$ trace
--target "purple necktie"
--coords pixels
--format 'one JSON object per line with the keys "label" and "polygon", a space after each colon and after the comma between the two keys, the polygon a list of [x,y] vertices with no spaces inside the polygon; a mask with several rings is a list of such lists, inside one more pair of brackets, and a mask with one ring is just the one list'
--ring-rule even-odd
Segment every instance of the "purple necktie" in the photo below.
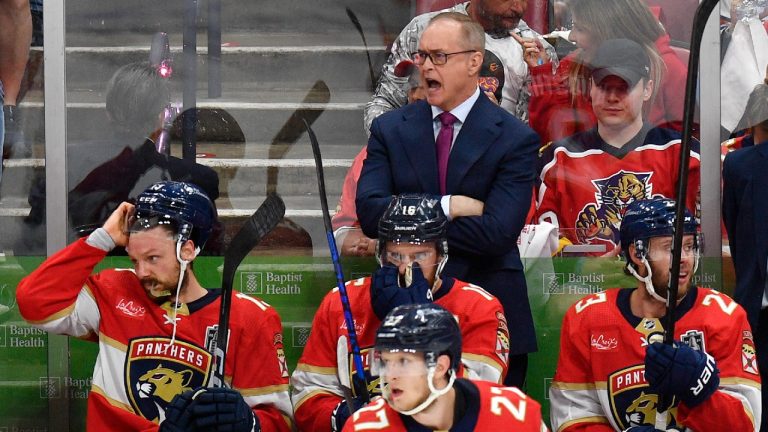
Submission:
{"label": "purple necktie", "polygon": [[447,168],[450,151],[453,139],[453,125],[458,119],[449,112],[445,111],[437,116],[442,125],[436,139],[436,150],[440,191],[442,196],[446,194],[446,188]]}

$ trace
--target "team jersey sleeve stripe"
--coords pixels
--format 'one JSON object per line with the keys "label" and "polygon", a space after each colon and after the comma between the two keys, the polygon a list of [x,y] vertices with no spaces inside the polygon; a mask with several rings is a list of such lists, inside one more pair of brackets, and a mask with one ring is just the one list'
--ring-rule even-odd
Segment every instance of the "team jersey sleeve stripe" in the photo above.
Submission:
{"label": "team jersey sleeve stripe", "polygon": [[289,387],[287,384],[279,384],[281,385],[276,385],[261,387],[260,388],[246,389],[236,388],[244,397],[256,397],[276,393],[284,392],[288,391]]}
{"label": "team jersey sleeve stripe", "polygon": [[91,388],[91,392],[99,395],[111,405],[117,407],[126,411],[134,413],[134,412],[130,405],[117,400],[110,397],[105,393],[103,389],[94,384]]}
{"label": "team jersey sleeve stripe", "polygon": [[553,429],[560,431],[575,423],[607,423],[608,419],[603,414],[603,410],[596,390],[567,390],[551,387],[549,392],[551,405],[551,416]]}
{"label": "team jersey sleeve stripe", "polygon": [[606,388],[605,382],[597,383],[568,383],[560,381],[553,381],[551,384],[551,388],[555,389],[566,390],[572,390],[576,391],[581,390],[594,390],[600,388]]}
{"label": "team jersey sleeve stripe", "polygon": [[499,383],[501,383],[502,368],[494,361],[486,356],[468,353],[462,353],[462,362],[466,368],[465,377],[474,380],[481,380]]}
{"label": "team jersey sleeve stripe", "polygon": [[325,375],[330,375],[337,376],[337,368],[333,367],[325,367],[315,366],[304,363],[299,363],[295,370],[298,371],[311,373]]}
{"label": "team jersey sleeve stripe", "polygon": [[84,287],[78,294],[75,302],[68,307],[39,321],[29,321],[30,324],[41,329],[58,334],[64,334],[77,337],[81,337],[94,333],[98,330],[100,319],[99,309],[92,295],[88,289]]}

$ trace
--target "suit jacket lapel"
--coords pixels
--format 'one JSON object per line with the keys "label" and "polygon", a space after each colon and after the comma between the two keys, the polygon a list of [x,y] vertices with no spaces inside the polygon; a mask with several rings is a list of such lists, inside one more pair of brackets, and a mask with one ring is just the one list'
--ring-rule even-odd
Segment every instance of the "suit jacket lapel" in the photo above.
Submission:
{"label": "suit jacket lapel", "polygon": [[405,110],[398,134],[402,139],[403,150],[411,164],[411,168],[416,173],[424,192],[429,193],[439,193],[438,175],[434,132],[430,107],[425,101],[418,101],[412,109]]}
{"label": "suit jacket lapel", "polygon": [[462,182],[469,170],[486,151],[495,139],[497,124],[499,120],[498,114],[492,108],[492,104],[482,93],[469,113],[454,143],[449,157],[447,182],[446,189],[448,193],[454,193]]}

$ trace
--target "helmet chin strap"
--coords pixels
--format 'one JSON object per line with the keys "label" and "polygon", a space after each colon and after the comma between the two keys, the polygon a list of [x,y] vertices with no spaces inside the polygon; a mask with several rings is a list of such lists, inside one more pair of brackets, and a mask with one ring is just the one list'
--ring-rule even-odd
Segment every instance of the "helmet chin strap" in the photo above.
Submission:
{"label": "helmet chin strap", "polygon": [[[191,260],[185,260],[181,258],[181,253],[182,241],[180,238],[176,243],[176,257],[179,264],[179,274],[176,292],[174,298],[174,309],[172,337],[170,343],[172,345],[174,344],[177,330],[177,324],[179,320],[178,316],[177,316],[180,305],[179,298],[180,290],[187,267]],[[199,253],[201,248],[196,247],[194,251],[193,260]]]}
{"label": "helmet chin strap", "polygon": [[[434,386],[433,380],[435,372],[435,366],[430,366],[428,370],[427,378],[430,394],[425,401],[420,404],[416,407],[410,410],[400,410],[392,406],[392,408],[404,415],[412,416],[422,411],[432,404],[436,399],[445,394],[451,389],[455,380],[455,373],[452,369],[449,373],[449,379],[447,385],[442,389],[437,390]],[[381,392],[385,395],[385,399],[389,400],[389,392],[387,387],[386,394],[384,387]]]}
{"label": "helmet chin strap", "polygon": [[437,265],[437,268],[435,273],[434,280],[432,286],[432,291],[434,291],[437,287],[438,281],[442,272],[442,271],[448,260],[448,254],[445,254]]}
{"label": "helmet chin strap", "polygon": [[637,279],[645,284],[645,288],[652,298],[663,303],[666,303],[666,299],[663,298],[656,293],[652,281],[652,271],[649,263],[646,257],[643,254],[642,258],[642,262],[645,267],[647,271],[647,276],[645,277],[640,276],[632,265],[627,266],[630,273]]}

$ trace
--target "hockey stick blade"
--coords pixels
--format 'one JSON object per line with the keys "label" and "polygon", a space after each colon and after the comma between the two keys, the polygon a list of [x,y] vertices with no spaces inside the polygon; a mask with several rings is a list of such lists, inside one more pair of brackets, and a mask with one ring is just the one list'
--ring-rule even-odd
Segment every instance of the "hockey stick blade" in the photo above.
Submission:
{"label": "hockey stick blade", "polygon": [[360,22],[355,13],[348,7],[346,7],[346,13],[360,35],[362,39],[364,46],[366,54],[369,70],[370,77],[373,89],[375,89],[377,83],[375,77],[374,69],[372,63],[366,39]]}
{"label": "hockey stick blade", "polygon": [[[363,383],[368,384],[366,379],[352,311],[348,296],[335,240],[333,233],[326,194],[322,158],[317,137],[308,122],[304,120],[305,127],[309,136],[316,165],[316,169],[319,193],[322,209],[324,226],[336,277],[339,295],[341,302],[350,343],[352,350],[355,367],[355,373],[362,384]],[[367,391],[360,395],[364,402],[368,402],[370,398]]]}
{"label": "hockey stick blade", "polygon": [[[316,104],[317,108],[300,108],[294,111],[286,121],[277,134],[273,138],[268,151],[269,160],[282,159],[294,143],[296,143],[304,132],[303,121],[307,121],[312,125],[324,111],[323,105],[327,104],[331,99],[330,90],[324,80],[317,80],[313,85],[305,96],[301,103],[302,107],[310,103]],[[267,170],[267,193],[275,192],[277,189],[279,167],[275,166],[270,166]]]}
{"label": "hockey stick blade", "polygon": [[224,387],[224,371],[228,338],[229,318],[234,277],[237,268],[248,253],[283,219],[285,212],[285,204],[278,194],[269,194],[265,200],[249,219],[245,223],[232,240],[225,254],[223,265],[220,312],[216,343],[214,354],[215,365],[212,380],[212,387]]}

